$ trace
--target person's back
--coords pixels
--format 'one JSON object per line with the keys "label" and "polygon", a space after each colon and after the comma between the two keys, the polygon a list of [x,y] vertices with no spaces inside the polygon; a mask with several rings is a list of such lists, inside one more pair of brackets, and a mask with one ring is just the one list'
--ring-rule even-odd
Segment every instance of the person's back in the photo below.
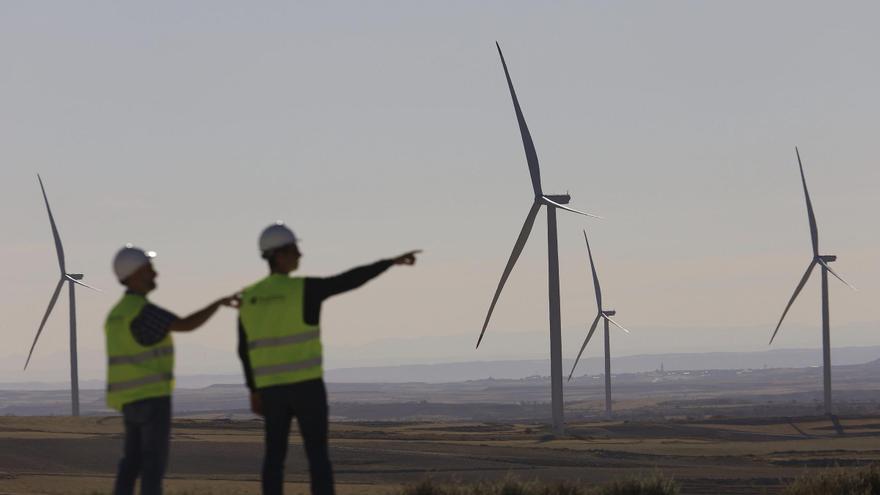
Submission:
{"label": "person's back", "polygon": [[322,365],[322,349],[319,326],[315,323],[309,324],[304,317],[304,305],[305,279],[274,273],[242,291],[242,298],[244,302],[239,309],[242,326],[246,328],[250,362],[255,386],[260,389],[275,385],[296,383],[321,378],[323,374]]}
{"label": "person's back", "polygon": [[105,335],[108,357],[107,402],[111,408],[121,410],[125,404],[150,398],[170,396],[173,388],[174,346],[171,333],[158,330],[166,335],[155,342],[138,341],[131,330],[133,324],[149,304],[145,295],[126,292],[121,299],[111,310],[105,322]]}

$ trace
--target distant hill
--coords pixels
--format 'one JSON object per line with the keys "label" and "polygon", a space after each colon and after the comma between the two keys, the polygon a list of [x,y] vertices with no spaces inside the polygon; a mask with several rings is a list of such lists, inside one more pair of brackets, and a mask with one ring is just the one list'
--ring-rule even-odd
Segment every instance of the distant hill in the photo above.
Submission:
{"label": "distant hill", "polygon": [[[408,382],[447,383],[487,379],[519,379],[534,376],[550,376],[549,359],[531,360],[504,360],[361,367],[329,369],[325,373],[326,381],[334,383],[404,383]],[[663,367],[666,371],[685,370],[723,370],[781,368],[805,368],[822,364],[819,349],[780,349],[761,352],[728,352],[649,354],[616,357],[612,359],[612,373],[639,373],[657,370]],[[833,349],[833,362],[835,366],[861,364],[875,361],[880,365],[880,346],[865,347],[845,347]],[[182,388],[201,388],[216,384],[243,384],[243,377],[239,374],[177,376],[177,387]],[[63,390],[69,388],[67,383],[26,382],[22,383],[0,383],[0,390]],[[576,375],[604,373],[604,358],[594,357],[581,358]],[[81,382],[81,389],[102,389],[105,385],[100,379]],[[573,360],[564,359],[564,374],[570,371]]]}
{"label": "distant hill", "polygon": [[[497,379],[517,379],[532,376],[550,376],[549,359],[538,360],[471,361],[467,362],[331,369],[326,372],[326,381],[338,383],[391,383],[414,382],[443,383],[483,379],[491,377]],[[681,370],[792,368],[802,368],[821,365],[821,355],[819,349],[782,349],[762,352],[733,352],[687,353],[623,356],[612,359],[612,373],[636,373],[657,370],[662,366],[666,371]],[[880,346],[867,347],[850,347],[834,349],[832,358],[835,366],[858,364],[880,359]],[[581,359],[576,375],[604,373],[604,359],[599,356]],[[573,361],[565,358],[563,367],[566,374],[570,371]]]}
{"label": "distant hill", "polygon": [[[684,370],[649,371],[638,373],[614,373],[615,402],[619,405],[619,414],[629,418],[702,417],[718,416],[735,417],[816,415],[821,409],[821,369],[814,367],[793,368]],[[328,394],[333,418],[353,420],[396,420],[431,419],[511,421],[519,419],[547,420],[550,413],[550,377],[538,376],[515,379],[483,379],[443,383],[407,382],[381,383],[328,383]],[[880,366],[880,359],[868,363],[834,366],[834,405],[840,415],[876,415],[880,409],[880,386],[876,379]],[[250,418],[247,389],[241,384],[181,387],[175,389],[173,405],[176,414],[227,418]],[[69,413],[69,391],[65,389],[49,390],[0,390],[0,415],[52,415]],[[595,375],[579,376],[565,384],[567,418],[598,418],[604,409],[604,379]],[[82,389],[81,394],[82,413],[88,415],[115,414],[106,407],[103,389]]]}

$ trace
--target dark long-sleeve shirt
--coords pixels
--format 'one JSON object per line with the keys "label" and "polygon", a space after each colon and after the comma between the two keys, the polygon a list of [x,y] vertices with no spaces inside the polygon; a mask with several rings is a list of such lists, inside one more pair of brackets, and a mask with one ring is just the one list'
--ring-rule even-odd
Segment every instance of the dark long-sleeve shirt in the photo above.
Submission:
{"label": "dark long-sleeve shirt", "polygon": [[[135,341],[144,346],[151,346],[156,344],[166,337],[170,330],[171,324],[180,319],[175,314],[151,303],[147,303],[141,310],[137,317],[131,322],[130,330]],[[131,291],[127,291],[126,294],[137,295]]]}
{"label": "dark long-sleeve shirt", "polygon": [[[321,304],[330,297],[359,287],[384,272],[394,263],[390,260],[382,260],[375,263],[355,268],[335,276],[323,278],[309,277],[305,278],[304,285],[303,315],[306,325],[319,325]],[[252,369],[249,358],[247,340],[244,328],[239,317],[238,324],[238,354],[241,359],[247,385],[250,390],[255,390],[255,386]]]}

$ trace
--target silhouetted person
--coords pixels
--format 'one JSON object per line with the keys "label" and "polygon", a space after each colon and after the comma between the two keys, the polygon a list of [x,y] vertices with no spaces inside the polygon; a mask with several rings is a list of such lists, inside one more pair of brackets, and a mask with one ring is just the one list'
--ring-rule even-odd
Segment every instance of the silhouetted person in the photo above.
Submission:
{"label": "silhouetted person", "polygon": [[141,495],[156,495],[162,493],[162,482],[168,459],[171,420],[171,397],[173,385],[174,349],[170,331],[190,331],[199,327],[211,317],[220,305],[235,306],[237,301],[235,296],[219,299],[192,315],[182,318],[149,302],[145,296],[157,287],[154,279],[158,276],[151,263],[154,253],[127,245],[116,254],[113,265],[116,276],[126,288],[125,294],[109,313],[105,326],[106,345],[108,357],[107,402],[110,407],[122,411],[125,429],[124,455],[119,464],[114,490],[115,495],[134,494],[137,477],[141,477]]}
{"label": "silhouetted person", "polygon": [[283,473],[291,421],[296,417],[309,465],[312,495],[334,494],[332,466],[328,454],[328,404],[323,375],[319,320],[322,302],[331,296],[357,288],[395,264],[415,264],[416,251],[348,271],[333,277],[315,278],[290,277],[289,273],[297,269],[301,255],[294,232],[279,222],[264,229],[258,242],[262,256],[268,263],[271,274],[242,291],[239,324],[239,355],[242,361],[247,385],[251,392],[251,410],[265,418],[265,451],[262,472],[262,490],[265,495],[283,494]]}

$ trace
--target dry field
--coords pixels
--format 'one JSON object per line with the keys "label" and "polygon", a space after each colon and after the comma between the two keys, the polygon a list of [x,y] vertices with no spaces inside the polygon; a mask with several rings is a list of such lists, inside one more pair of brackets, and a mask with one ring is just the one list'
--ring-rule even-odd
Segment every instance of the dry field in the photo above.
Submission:
{"label": "dry field", "polygon": [[[880,418],[842,419],[838,428],[825,418],[793,420],[747,419],[720,421],[604,422],[574,423],[565,438],[553,438],[541,424],[438,422],[382,423],[332,423],[331,451],[340,493],[393,493],[397,487],[428,477],[443,481],[493,479],[513,475],[521,479],[570,480],[597,483],[658,470],[681,481],[686,494],[713,494],[778,493],[783,483],[810,470],[830,465],[855,466],[880,460]],[[121,445],[119,417],[1,417],[0,422],[0,494],[37,493],[109,493]],[[168,487],[170,493],[258,493],[258,475],[261,458],[261,424],[256,420],[177,419],[174,425]],[[307,493],[306,467],[297,436],[293,435],[288,467],[289,493]]]}

